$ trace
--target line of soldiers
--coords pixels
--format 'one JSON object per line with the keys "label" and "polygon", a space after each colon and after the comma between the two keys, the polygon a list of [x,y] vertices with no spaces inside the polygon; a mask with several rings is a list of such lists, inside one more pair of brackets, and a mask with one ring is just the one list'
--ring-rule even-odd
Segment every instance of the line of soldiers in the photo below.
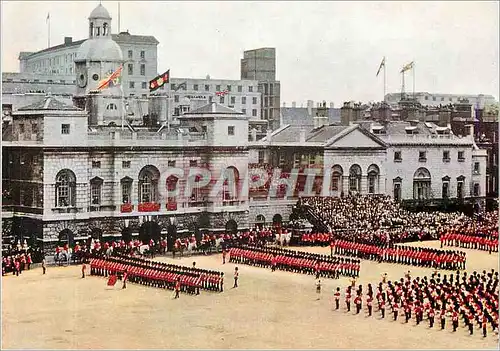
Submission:
{"label": "line of soldiers", "polygon": [[230,258],[229,262],[252,265],[264,268],[270,268],[274,271],[277,269],[292,272],[305,274],[316,275],[316,278],[322,277],[338,279],[340,275],[351,277],[358,277],[360,268],[360,260],[316,254],[279,248],[259,248],[252,246],[243,246],[241,247],[234,247],[229,250]]}
{"label": "line of soldiers", "polygon": [[199,294],[200,289],[202,290],[222,292],[224,274],[220,272],[205,270],[192,267],[178,266],[141,258],[118,254],[108,258],[93,256],[90,260],[91,275],[103,276],[116,275],[121,277],[126,273],[129,281],[143,285],[174,290],[177,282],[180,282],[180,291],[192,294]]}
{"label": "line of soldiers", "polygon": [[[460,272],[448,276],[444,275],[442,280],[440,273],[434,273],[430,279],[426,277],[411,279],[410,271],[404,278],[394,282],[386,282],[386,277],[379,283],[375,297],[381,317],[385,318],[386,308],[390,309],[393,316],[393,320],[397,321],[399,314],[405,317],[405,324],[414,319],[416,325],[422,323],[427,316],[430,329],[434,327],[435,319],[438,318],[441,330],[445,329],[447,318],[451,319],[453,331],[457,330],[461,318],[472,336],[475,324],[482,330],[483,336],[487,336],[488,329],[498,333],[498,302],[499,298],[498,281],[498,273],[493,270],[489,274],[485,271],[481,274],[475,273],[468,275],[465,271],[460,278]],[[355,295],[354,303],[356,307],[356,314],[362,310],[363,285],[359,285]],[[351,301],[355,287],[354,283],[346,288],[345,293],[346,310],[350,313]],[[372,304],[374,297],[372,286],[368,284],[366,296],[368,315],[372,316]],[[337,288],[334,294],[335,308],[339,310],[340,288]]]}
{"label": "line of soldiers", "polygon": [[2,276],[8,273],[12,273],[17,276],[25,270],[29,270],[31,265],[33,262],[31,255],[31,253],[21,252],[14,255],[4,256],[2,259]]}
{"label": "line of soldiers", "polygon": [[441,248],[444,246],[452,246],[471,249],[475,249],[487,251],[490,253],[493,251],[498,253],[498,245],[499,243],[498,236],[478,236],[461,234],[451,233],[445,233],[440,236]]}
{"label": "line of soldiers", "polygon": [[450,270],[465,269],[466,263],[466,256],[465,252],[448,250],[442,250],[427,248],[422,248],[399,245],[395,245],[386,247],[365,244],[342,240],[336,240],[331,242],[331,252],[340,255],[355,257],[363,259],[374,260],[380,262],[396,263],[400,264],[437,268],[445,270]]}

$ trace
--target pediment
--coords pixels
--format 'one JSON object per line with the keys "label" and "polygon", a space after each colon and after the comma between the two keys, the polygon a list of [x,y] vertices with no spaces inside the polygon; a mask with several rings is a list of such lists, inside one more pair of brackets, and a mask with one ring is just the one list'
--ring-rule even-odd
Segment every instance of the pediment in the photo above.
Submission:
{"label": "pediment", "polygon": [[356,125],[352,127],[345,130],[344,132],[340,133],[328,141],[326,147],[331,148],[385,148],[386,144],[381,140],[367,131]]}

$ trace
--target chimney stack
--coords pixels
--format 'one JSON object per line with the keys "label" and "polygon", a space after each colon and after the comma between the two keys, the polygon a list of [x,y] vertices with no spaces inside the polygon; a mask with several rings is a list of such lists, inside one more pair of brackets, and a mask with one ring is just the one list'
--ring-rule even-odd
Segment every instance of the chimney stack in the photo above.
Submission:
{"label": "chimney stack", "polygon": [[67,45],[71,44],[72,42],[72,37],[64,37],[64,44]]}
{"label": "chimney stack", "polygon": [[296,108],[296,102],[294,101],[292,101],[292,108]]}
{"label": "chimney stack", "polygon": [[311,100],[307,100],[307,104],[308,114],[310,116],[312,116],[313,101]]}
{"label": "chimney stack", "polygon": [[345,126],[349,126],[352,118],[352,113],[353,113],[351,104],[349,103],[351,102],[344,102],[344,104],[342,108],[341,109],[341,125]]}

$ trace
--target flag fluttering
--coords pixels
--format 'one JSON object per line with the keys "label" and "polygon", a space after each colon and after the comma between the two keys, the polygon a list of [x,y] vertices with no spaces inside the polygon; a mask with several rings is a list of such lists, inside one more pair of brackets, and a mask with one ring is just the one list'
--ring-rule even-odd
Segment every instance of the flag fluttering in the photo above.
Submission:
{"label": "flag fluttering", "polygon": [[403,67],[400,73],[403,73],[413,68],[414,64],[413,60],[412,62],[409,63],[404,66]]}
{"label": "flag fluttering", "polygon": [[101,90],[112,87],[117,86],[121,84],[121,76],[123,68],[122,64],[120,67],[109,75],[108,77],[100,81],[98,85],[97,90]]}
{"label": "flag fluttering", "polygon": [[46,18],[46,22],[48,22],[50,18],[50,13],[48,13]]}
{"label": "flag fluttering", "polygon": [[150,92],[152,92],[162,87],[164,84],[169,83],[170,73],[170,69],[168,70],[162,74],[156,77],[149,82],[149,86]]}
{"label": "flag fluttering", "polygon": [[376,76],[377,78],[383,66],[385,69],[385,56],[384,56],[382,61],[381,61],[380,65],[376,74]]}

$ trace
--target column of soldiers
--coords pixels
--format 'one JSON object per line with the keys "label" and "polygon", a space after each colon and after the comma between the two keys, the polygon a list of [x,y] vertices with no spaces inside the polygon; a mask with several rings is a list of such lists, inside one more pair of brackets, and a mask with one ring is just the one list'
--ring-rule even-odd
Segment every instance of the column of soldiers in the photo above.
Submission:
{"label": "column of soldiers", "polygon": [[224,274],[220,272],[163,263],[136,257],[132,257],[124,255],[116,255],[111,257],[99,257],[95,256],[90,259],[90,271],[91,275],[103,276],[116,275],[122,277],[126,272],[129,282],[165,289],[174,290],[177,282],[180,282],[182,292],[193,294],[199,294],[200,290],[223,292],[223,284]]}
{"label": "column of soldiers", "polygon": [[[488,273],[484,270],[482,274],[475,272],[468,275],[465,271],[461,277],[460,272],[442,276],[438,273],[434,273],[430,279],[426,277],[412,279],[409,273],[398,281],[393,282],[384,280],[379,283],[375,297],[381,317],[385,318],[386,305],[390,311],[393,320],[397,321],[399,316],[404,317],[405,324],[414,319],[416,325],[422,324],[426,318],[430,328],[434,327],[436,319],[441,330],[445,329],[447,319],[451,321],[452,330],[456,332],[461,319],[472,336],[476,325],[486,338],[488,330],[498,333],[498,321],[499,283],[498,272],[492,270]],[[361,284],[356,292],[355,305],[357,314],[362,308],[362,301],[363,293]],[[346,312],[350,311],[353,286],[348,286],[345,291]],[[368,315],[371,316],[371,305],[374,295],[370,283],[366,296]],[[339,308],[340,290],[338,287],[334,295],[337,311]]]}
{"label": "column of soldiers", "polygon": [[373,260],[380,262],[396,263],[400,264],[437,268],[445,270],[450,270],[465,269],[466,263],[466,256],[465,252],[458,251],[423,248],[395,245],[387,247],[359,243],[343,240],[336,240],[331,243],[332,253],[364,259]]}
{"label": "column of soldiers", "polygon": [[339,276],[358,277],[360,268],[360,260],[324,255],[315,254],[278,248],[259,248],[245,245],[241,247],[234,247],[229,250],[230,257],[229,261],[235,263],[253,265],[258,267],[282,270],[291,272],[314,275],[318,278],[321,277],[338,279]]}

